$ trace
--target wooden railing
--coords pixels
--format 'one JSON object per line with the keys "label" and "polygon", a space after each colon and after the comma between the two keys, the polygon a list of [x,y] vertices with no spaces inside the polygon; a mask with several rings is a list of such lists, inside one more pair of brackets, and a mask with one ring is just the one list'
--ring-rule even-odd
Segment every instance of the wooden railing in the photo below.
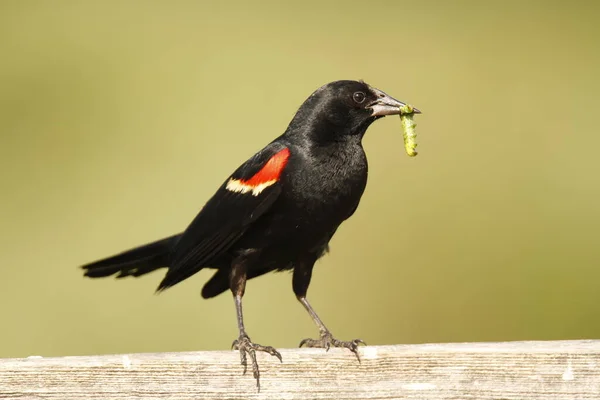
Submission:
{"label": "wooden railing", "polygon": [[326,352],[322,349],[282,349],[283,363],[265,354],[258,355],[261,372],[261,391],[258,392],[251,371],[243,376],[238,352],[232,351],[215,351],[180,353],[131,354],[50,358],[0,359],[0,398],[17,399],[230,399],[411,399],[436,400],[440,399],[513,400],[548,399],[561,400],[600,399],[600,341],[550,341],[538,342],[474,343],[374,346],[360,347],[361,363],[347,350],[335,349]]}

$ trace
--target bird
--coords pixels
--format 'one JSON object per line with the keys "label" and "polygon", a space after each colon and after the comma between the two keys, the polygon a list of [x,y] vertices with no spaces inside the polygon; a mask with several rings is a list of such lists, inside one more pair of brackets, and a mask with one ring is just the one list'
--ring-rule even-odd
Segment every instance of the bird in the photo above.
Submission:
{"label": "bird", "polygon": [[97,278],[115,275],[119,278],[141,276],[165,267],[167,272],[156,290],[160,293],[204,269],[214,269],[214,274],[204,285],[201,292],[203,299],[212,298],[229,290],[233,294],[239,334],[231,347],[238,350],[245,375],[249,358],[258,390],[260,390],[260,372],[256,357],[256,351],[266,352],[282,361],[281,355],[274,347],[257,344],[251,340],[245,329],[242,306],[247,281],[273,271],[292,270],[292,289],[298,301],[306,310],[318,328],[319,338],[301,340],[300,346],[324,348],[336,347],[347,348],[360,360],[358,346],[365,343],[359,339],[344,341],[336,339],[320,318],[306,297],[315,262],[329,251],[329,243],[340,225],[355,213],[367,184],[368,164],[362,141],[367,129],[375,121],[389,115],[398,115],[405,104],[361,80],[339,80],[325,84],[313,92],[298,109],[285,131],[246,161],[226,179],[183,232],[123,252],[82,266],[86,277]]}

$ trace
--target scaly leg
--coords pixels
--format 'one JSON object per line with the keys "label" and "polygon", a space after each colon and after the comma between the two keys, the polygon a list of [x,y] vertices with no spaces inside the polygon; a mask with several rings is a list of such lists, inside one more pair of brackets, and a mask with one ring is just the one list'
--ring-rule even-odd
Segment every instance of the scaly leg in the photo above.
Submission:
{"label": "scaly leg", "polygon": [[246,332],[244,326],[242,308],[242,298],[245,292],[246,278],[246,272],[247,268],[245,260],[236,259],[233,263],[230,274],[230,288],[233,294],[236,308],[238,329],[239,329],[239,337],[232,343],[232,348],[240,351],[240,359],[244,369],[243,373],[245,374],[247,370],[247,356],[249,356],[251,361],[254,379],[256,379],[258,391],[260,391],[260,373],[256,357],[256,351],[263,351],[278,358],[281,362],[282,358],[279,352],[271,346],[264,346],[252,342]]}
{"label": "scaly leg", "polygon": [[327,351],[331,347],[341,347],[346,348],[353,352],[360,363],[360,357],[358,351],[358,344],[366,344],[361,339],[357,339],[350,341],[341,341],[334,338],[330,331],[324,324],[312,307],[306,298],[307,289],[310,283],[314,261],[310,263],[299,263],[294,267],[293,276],[293,289],[299,302],[303,305],[319,329],[320,335],[320,339],[305,339],[300,342],[300,346],[325,348]]}

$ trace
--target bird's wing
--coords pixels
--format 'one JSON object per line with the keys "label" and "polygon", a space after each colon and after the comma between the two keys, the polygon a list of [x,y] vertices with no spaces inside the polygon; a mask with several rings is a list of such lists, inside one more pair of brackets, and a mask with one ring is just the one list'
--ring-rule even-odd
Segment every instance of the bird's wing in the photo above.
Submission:
{"label": "bird's wing", "polygon": [[269,209],[281,192],[280,176],[286,165],[291,152],[282,144],[275,142],[270,144],[239,167],[223,184],[203,208],[184,232],[175,247],[168,271],[158,290],[164,289],[190,276],[227,251],[232,244],[244,234],[248,227]]}

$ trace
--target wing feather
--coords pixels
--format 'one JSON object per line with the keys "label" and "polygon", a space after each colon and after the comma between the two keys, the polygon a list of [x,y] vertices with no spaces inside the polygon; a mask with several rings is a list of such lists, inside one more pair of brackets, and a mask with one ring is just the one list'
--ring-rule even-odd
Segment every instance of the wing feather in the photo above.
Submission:
{"label": "wing feather", "polygon": [[169,269],[158,290],[167,288],[194,274],[221,256],[245,233],[247,229],[269,209],[279,196],[281,189],[279,178],[287,163],[290,153],[284,145],[274,142],[267,146],[237,169],[206,204],[182,235],[174,250]]}

